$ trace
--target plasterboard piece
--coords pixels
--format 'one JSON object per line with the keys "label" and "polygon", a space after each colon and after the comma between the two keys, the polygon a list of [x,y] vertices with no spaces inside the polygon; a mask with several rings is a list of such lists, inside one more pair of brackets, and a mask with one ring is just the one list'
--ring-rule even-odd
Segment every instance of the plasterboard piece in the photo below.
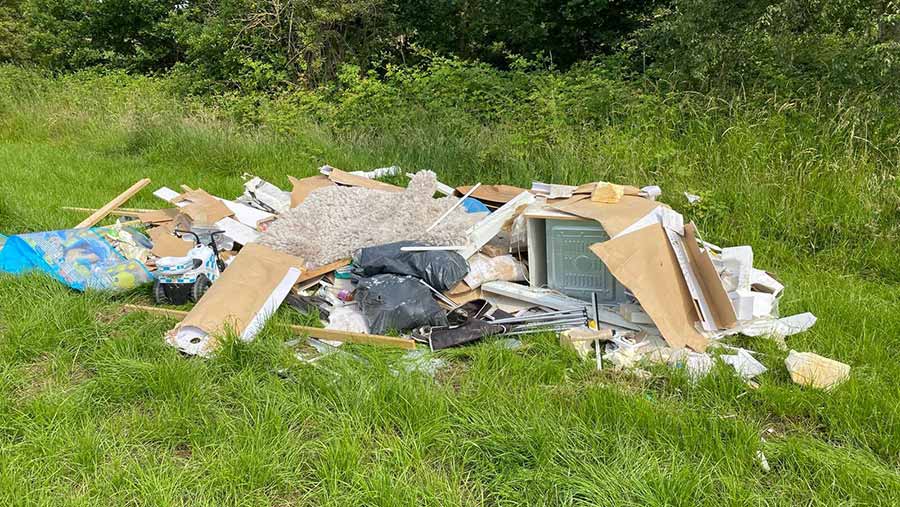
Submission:
{"label": "plasterboard piece", "polygon": [[227,217],[216,222],[216,226],[223,231],[228,238],[241,245],[246,245],[255,242],[259,239],[260,235],[256,230],[245,225],[231,218]]}
{"label": "plasterboard piece", "polygon": [[[172,203],[181,194],[167,187],[162,187],[153,192],[153,195],[167,202]],[[187,203],[178,203],[177,206],[182,207]]]}

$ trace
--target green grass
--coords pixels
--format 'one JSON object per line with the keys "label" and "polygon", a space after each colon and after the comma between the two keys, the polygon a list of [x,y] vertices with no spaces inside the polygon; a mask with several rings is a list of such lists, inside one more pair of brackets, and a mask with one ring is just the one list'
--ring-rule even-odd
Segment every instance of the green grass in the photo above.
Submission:
{"label": "green grass", "polygon": [[[84,217],[60,206],[100,206],[142,176],[154,179],[153,186],[187,184],[227,197],[238,194],[242,172],[252,172],[287,187],[286,175],[309,176],[324,162],[350,170],[397,164],[409,170],[432,167],[446,183],[609,180],[663,186],[665,200],[699,224],[707,240],[720,244],[752,244],[757,265],[772,270],[788,285],[781,312],[813,311],[820,320],[811,331],[787,339],[793,349],[814,351],[853,365],[851,380],[829,394],[793,385],[782,365],[786,353],[764,338],[733,340],[760,352],[770,370],[751,391],[723,366],[695,385],[678,371],[654,370],[651,380],[596,370],[560,349],[553,336],[528,336],[524,350],[509,351],[490,341],[440,354],[450,365],[434,379],[395,371],[403,353],[363,346],[348,347],[357,358],[333,355],[314,367],[297,362],[283,344],[289,337],[272,324],[251,344],[229,342],[211,361],[183,357],[162,342],[172,320],[116,310],[123,301],[148,301],[148,290],[121,295],[75,293],[44,277],[0,277],[0,505],[514,505],[900,505],[900,254],[898,250],[898,147],[888,119],[860,107],[734,103],[679,96],[651,97],[598,127],[560,125],[539,136],[512,118],[479,123],[467,111],[421,106],[382,112],[403,122],[372,116],[358,125],[335,128],[299,115],[287,133],[232,122],[223,111],[170,97],[160,81],[117,77],[46,80],[5,68],[0,77],[0,225],[0,234],[70,227]],[[161,204],[145,190],[127,205],[155,208]],[[680,194],[685,189],[705,196],[700,205],[689,208]],[[773,470],[764,472],[755,459],[762,449]],[[301,321],[284,308],[275,321]]]}

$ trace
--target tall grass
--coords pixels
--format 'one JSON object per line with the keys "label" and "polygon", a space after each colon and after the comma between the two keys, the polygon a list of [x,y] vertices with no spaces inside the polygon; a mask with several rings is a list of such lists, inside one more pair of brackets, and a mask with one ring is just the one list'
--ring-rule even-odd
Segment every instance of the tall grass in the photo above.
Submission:
{"label": "tall grass", "polygon": [[[173,188],[182,182],[229,198],[239,192],[242,172],[254,173],[287,188],[287,175],[311,175],[323,162],[351,170],[398,164],[406,170],[432,169],[448,184],[612,181],[661,185],[667,203],[697,221],[708,242],[753,245],[757,265],[772,270],[788,285],[782,312],[813,311],[821,320],[811,331],[788,339],[791,347],[831,356],[854,366],[851,380],[831,393],[808,390],[792,384],[782,364],[786,354],[764,338],[735,341],[758,351],[770,371],[750,390],[724,366],[694,385],[681,373],[655,369],[650,379],[593,369],[559,348],[553,336],[528,337],[523,351],[509,351],[491,342],[441,353],[449,365],[435,380],[399,368],[400,353],[362,346],[323,361],[318,368],[298,364],[281,344],[288,338],[270,325],[253,344],[229,343],[214,361],[183,358],[161,342],[172,322],[149,315],[123,315],[115,309],[123,300],[147,301],[144,290],[122,296],[74,293],[43,277],[0,278],[0,500],[3,504],[126,505],[431,505],[532,504],[549,505],[900,504],[900,318],[897,173],[900,114],[878,98],[721,98],[663,92],[589,72],[560,75],[494,75],[478,69],[443,69],[381,82],[353,81],[340,91],[267,97],[190,98],[177,95],[165,79],[85,74],[52,79],[13,68],[0,68],[0,233],[71,227],[82,218],[59,206],[98,206],[142,176]],[[128,205],[155,208],[161,204],[144,191]],[[762,471],[755,451],[763,450],[773,471]],[[700,203],[688,206],[683,190],[702,195]],[[282,309],[279,322],[300,318]]]}

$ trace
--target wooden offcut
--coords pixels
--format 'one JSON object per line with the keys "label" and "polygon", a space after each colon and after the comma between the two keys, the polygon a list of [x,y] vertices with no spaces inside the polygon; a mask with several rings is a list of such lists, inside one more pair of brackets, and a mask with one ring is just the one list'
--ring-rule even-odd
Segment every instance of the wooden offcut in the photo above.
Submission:
{"label": "wooden offcut", "polygon": [[410,339],[403,338],[352,332],[348,331],[318,328],[309,326],[292,325],[288,328],[297,334],[305,334],[311,337],[320,339],[359,344],[389,346],[412,350],[416,348],[416,342]]}
{"label": "wooden offcut", "polygon": [[[288,329],[294,333],[307,335],[315,338],[357,344],[387,346],[411,350],[416,348],[416,342],[410,339],[337,330],[332,330],[308,326],[288,325]],[[187,316],[188,311],[141,305],[126,304],[121,307],[129,312],[145,312],[181,320]]]}
{"label": "wooden offcut", "polygon": [[120,206],[146,186],[150,184],[151,180],[148,177],[140,180],[107,204],[95,212],[76,226],[75,229],[82,228],[93,227],[111,213],[112,211]]}
{"label": "wooden offcut", "polygon": [[298,283],[304,282],[311,279],[321,276],[336,270],[337,269],[349,265],[352,259],[344,258],[314,269],[304,270],[299,279],[298,278]]}

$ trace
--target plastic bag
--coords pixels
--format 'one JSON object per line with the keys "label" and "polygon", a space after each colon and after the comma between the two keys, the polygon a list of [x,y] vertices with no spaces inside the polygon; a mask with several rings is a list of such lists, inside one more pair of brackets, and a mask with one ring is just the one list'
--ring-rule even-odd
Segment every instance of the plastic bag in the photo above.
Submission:
{"label": "plastic bag", "polygon": [[431,251],[403,252],[400,248],[408,246],[421,246],[420,242],[402,241],[393,243],[360,249],[353,255],[353,263],[356,267],[355,272],[366,277],[385,273],[414,276],[422,279],[432,287],[441,292],[448,290],[458,284],[468,272],[469,267],[466,261],[460,254],[450,251]]}
{"label": "plastic bag", "polygon": [[525,281],[527,276],[527,268],[523,263],[511,255],[506,255],[494,257],[490,257],[476,252],[469,260],[470,271],[464,278],[467,285],[473,289],[480,287],[484,283],[500,280],[505,281]]}
{"label": "plastic bag", "polygon": [[447,317],[433,298],[430,290],[415,277],[389,274],[381,274],[360,280],[355,293],[355,298],[364,316],[370,332],[374,334],[383,334],[389,330],[403,331],[425,326],[448,326]]}

